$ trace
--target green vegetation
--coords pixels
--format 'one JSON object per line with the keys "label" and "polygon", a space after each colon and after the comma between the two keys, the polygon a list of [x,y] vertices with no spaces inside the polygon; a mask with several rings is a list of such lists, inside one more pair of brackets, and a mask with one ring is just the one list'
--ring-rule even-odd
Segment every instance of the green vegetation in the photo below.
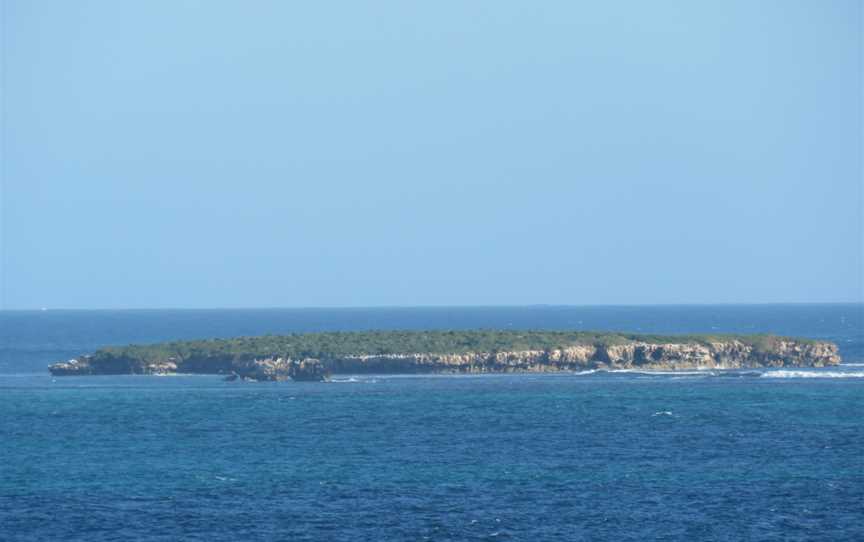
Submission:
{"label": "green vegetation", "polygon": [[[570,331],[538,331],[461,330],[457,331],[382,331],[314,333],[172,342],[149,345],[134,345],[104,348],[93,355],[95,361],[123,358],[149,362],[174,358],[181,360],[200,358],[244,359],[274,357],[333,359],[353,355],[372,355],[422,353],[437,354],[555,349],[581,344],[600,346],[624,344],[631,342],[664,343],[702,343],[737,340],[753,345],[759,350],[766,350],[780,338],[769,335],[650,335],[625,333]],[[799,342],[813,342],[795,338]]]}

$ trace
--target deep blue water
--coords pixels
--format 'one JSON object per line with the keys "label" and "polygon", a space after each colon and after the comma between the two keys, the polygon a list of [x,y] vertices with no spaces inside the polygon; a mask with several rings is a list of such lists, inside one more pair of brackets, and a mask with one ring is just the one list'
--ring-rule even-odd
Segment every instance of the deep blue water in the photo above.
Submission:
{"label": "deep blue water", "polygon": [[[775,306],[296,310],[230,311],[0,312],[0,540],[731,540],[863,540],[864,536],[864,324],[861,305],[779,305]],[[845,366],[823,370],[766,372],[760,377],[618,373],[434,377],[341,377],[337,383],[237,384],[206,376],[50,378],[44,365],[107,345],[181,338],[338,329],[506,327],[612,329],[651,332],[770,332],[832,339],[840,344]]]}

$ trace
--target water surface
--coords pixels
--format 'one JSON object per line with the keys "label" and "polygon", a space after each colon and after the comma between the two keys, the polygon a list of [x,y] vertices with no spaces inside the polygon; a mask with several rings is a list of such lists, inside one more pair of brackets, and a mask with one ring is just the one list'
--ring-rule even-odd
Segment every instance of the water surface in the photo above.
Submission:
{"label": "water surface", "polygon": [[[819,306],[602,308],[394,309],[332,311],[175,311],[0,313],[0,539],[5,540],[579,540],[864,540],[861,513],[864,496],[864,369],[860,305]],[[330,329],[503,327],[613,329],[660,333],[765,331],[837,340],[847,364],[831,369],[764,371],[761,376],[714,376],[706,374],[590,373],[550,375],[420,376],[340,376],[335,383],[227,383],[214,376],[50,378],[44,364],[110,344],[184,338]]]}

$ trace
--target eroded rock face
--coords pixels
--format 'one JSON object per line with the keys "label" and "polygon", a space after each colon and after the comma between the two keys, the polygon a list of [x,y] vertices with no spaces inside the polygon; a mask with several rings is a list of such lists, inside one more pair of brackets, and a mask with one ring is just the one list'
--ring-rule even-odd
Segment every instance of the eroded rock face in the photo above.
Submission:
{"label": "eroded rock face", "polygon": [[82,356],[81,358],[71,359],[65,362],[61,362],[55,363],[49,366],[49,370],[52,375],[57,376],[84,375],[88,375],[93,374],[93,369],[89,361],[90,356]]}
{"label": "eroded rock face", "polygon": [[637,342],[611,346],[576,345],[565,349],[516,351],[512,352],[450,354],[441,355],[425,354],[373,355],[352,356],[324,361],[334,372],[353,373],[417,373],[440,372],[465,373],[503,372],[549,372],[567,370],[581,370],[594,368],[662,370],[727,369],[792,366],[801,367],[820,367],[839,364],[840,360],[836,345],[824,342],[802,343],[788,341],[775,343],[768,351],[758,351],[752,346],[739,341],[708,343],[657,344]]}
{"label": "eroded rock face", "polygon": [[824,342],[806,343],[779,341],[766,350],[759,350],[753,346],[739,341],[728,341],[705,344],[695,343],[673,344],[662,344],[636,343],[598,348],[596,358],[614,367],[627,368],[636,367],[655,370],[709,369],[729,369],[794,366],[799,367],[820,367],[839,364],[840,360],[836,345]]}
{"label": "eroded rock face", "polygon": [[373,373],[383,374],[446,373],[488,373],[576,371],[595,368],[657,370],[732,369],[766,367],[821,367],[840,364],[837,345],[827,342],[804,342],[778,339],[759,347],[736,340],[708,343],[692,342],[667,344],[638,342],[607,346],[575,345],[563,349],[445,354],[402,354],[346,356],[321,360],[309,358],[301,360],[279,357],[238,359],[226,357],[170,359],[147,362],[123,358],[98,359],[88,356],[52,365],[48,368],[53,375],[196,373],[201,374],[228,374],[247,379],[263,381],[298,380],[325,381],[330,373],[354,374]]}
{"label": "eroded rock face", "polygon": [[770,363],[776,367],[779,361],[784,366],[796,366],[805,365],[815,367],[838,365],[841,361],[836,344],[826,342],[800,343],[793,341],[778,341],[770,350],[760,355],[764,364]]}
{"label": "eroded rock face", "polygon": [[515,372],[550,372],[566,370],[578,370],[590,364],[596,351],[595,347],[588,345],[579,345],[563,349],[515,351],[489,353],[437,354],[412,354],[351,356],[325,361],[333,366],[334,372],[361,373],[384,373],[388,372],[407,373],[449,372],[454,373]]}
{"label": "eroded rock face", "polygon": [[80,358],[54,364],[48,367],[51,374],[57,376],[82,375],[98,375],[140,374],[144,375],[186,373],[191,374],[224,374],[235,375],[244,379],[260,381],[281,381],[285,380],[314,381],[326,380],[329,376],[328,370],[319,360],[310,358],[295,360],[286,358],[244,359],[237,360],[215,359],[208,365],[206,359],[191,358],[185,363],[174,358],[142,364],[125,364],[122,359],[116,364],[101,362],[89,355]]}
{"label": "eroded rock face", "polygon": [[122,358],[114,358],[110,360],[103,360],[97,359],[92,356],[85,355],[78,358],[49,365],[49,371],[56,376],[81,375],[112,375],[135,374],[172,374],[178,372],[178,366],[174,358],[151,362]]}
{"label": "eroded rock face", "polygon": [[288,358],[267,358],[250,360],[236,363],[233,371],[243,378],[260,381],[282,381],[286,380],[307,381],[324,381],[330,376],[326,368],[319,360],[311,358],[300,360],[295,360]]}

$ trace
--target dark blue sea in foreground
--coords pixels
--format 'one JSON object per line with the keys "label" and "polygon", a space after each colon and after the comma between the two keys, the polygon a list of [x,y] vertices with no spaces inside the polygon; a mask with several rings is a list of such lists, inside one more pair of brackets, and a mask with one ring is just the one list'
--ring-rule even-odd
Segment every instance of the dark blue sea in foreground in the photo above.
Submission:
{"label": "dark blue sea in foreground", "polygon": [[[575,307],[210,311],[0,312],[0,540],[167,540],[371,540],[864,540],[864,322],[861,304],[679,307]],[[384,328],[471,328],[620,329],[647,332],[769,332],[832,339],[840,345],[845,365],[828,369],[699,374],[596,373],[540,375],[338,377],[335,383],[227,383],[210,376],[50,378],[44,366],[109,344],[295,331]]]}

